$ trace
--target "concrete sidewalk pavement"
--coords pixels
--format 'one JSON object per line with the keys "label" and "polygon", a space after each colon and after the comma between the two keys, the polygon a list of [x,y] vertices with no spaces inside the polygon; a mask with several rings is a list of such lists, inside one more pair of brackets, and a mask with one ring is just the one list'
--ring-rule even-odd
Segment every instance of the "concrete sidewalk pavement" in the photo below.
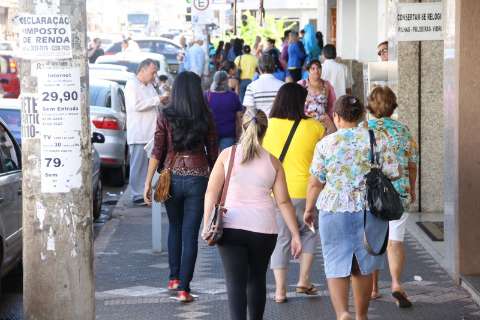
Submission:
{"label": "concrete sidewalk pavement", "polygon": [[[192,284],[192,293],[198,295],[198,299],[193,303],[185,305],[175,301],[166,289],[168,278],[168,257],[166,253],[153,254],[151,250],[151,209],[146,207],[131,207],[128,200],[128,190],[119,202],[111,220],[103,229],[95,243],[96,271],[96,318],[101,320],[142,319],[229,319],[225,285],[221,263],[216,248],[208,247],[201,241],[194,278]],[[411,235],[407,233],[406,239],[407,255],[407,263],[404,277],[405,287],[414,305],[410,310],[399,310],[390,296],[388,271],[383,270],[380,282],[382,297],[370,304],[369,319],[449,319],[480,319],[480,309],[465,290],[456,286],[447,274]],[[298,264],[292,263],[289,275],[289,302],[281,306],[273,302],[274,282],[272,271],[268,273],[268,285],[269,295],[264,319],[335,319],[334,313],[330,301],[323,271],[323,260],[319,247],[311,278],[320,291],[320,296],[312,297],[295,294],[295,287]]]}

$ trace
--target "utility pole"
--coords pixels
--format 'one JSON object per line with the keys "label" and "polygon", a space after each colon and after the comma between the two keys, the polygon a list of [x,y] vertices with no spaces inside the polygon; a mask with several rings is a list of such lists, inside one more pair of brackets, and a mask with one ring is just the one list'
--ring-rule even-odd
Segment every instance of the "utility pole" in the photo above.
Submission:
{"label": "utility pole", "polygon": [[24,271],[23,292],[24,320],[94,320],[94,290],[92,219],[92,175],[90,129],[88,98],[88,80],[86,52],[86,0],[19,0],[19,15],[14,19],[19,42],[22,110],[23,220],[23,265]]}
{"label": "utility pole", "polygon": [[233,7],[233,15],[234,23],[233,21],[234,29],[234,34],[236,37],[237,33],[237,0],[234,0]]}

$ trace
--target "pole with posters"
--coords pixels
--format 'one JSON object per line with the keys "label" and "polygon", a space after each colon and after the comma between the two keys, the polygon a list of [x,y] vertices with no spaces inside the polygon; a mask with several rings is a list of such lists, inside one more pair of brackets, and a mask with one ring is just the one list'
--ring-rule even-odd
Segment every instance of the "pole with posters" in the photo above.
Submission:
{"label": "pole with posters", "polygon": [[90,129],[88,99],[88,80],[86,51],[86,0],[55,0],[49,1],[19,0],[19,13],[14,21],[19,43],[22,112],[23,218],[23,247],[24,287],[23,294],[24,318],[28,320],[71,320],[75,319],[94,320],[94,291],[92,217],[92,175]]}

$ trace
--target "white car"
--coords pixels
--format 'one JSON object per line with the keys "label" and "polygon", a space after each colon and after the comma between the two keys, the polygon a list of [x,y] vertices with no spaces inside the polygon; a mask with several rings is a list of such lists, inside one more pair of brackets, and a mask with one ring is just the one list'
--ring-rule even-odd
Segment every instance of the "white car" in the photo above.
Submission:
{"label": "white car", "polygon": [[0,51],[4,51],[11,52],[16,51],[16,46],[15,42],[9,41],[0,40]]}
{"label": "white car", "polygon": [[129,159],[126,132],[126,116],[125,99],[122,87],[118,84],[112,81],[96,79],[91,79],[89,85],[90,107],[90,114],[92,130],[101,133],[105,138],[104,142],[95,146],[100,156],[102,171],[109,171],[104,175],[114,186],[123,186],[126,182]]}
{"label": "white car", "polygon": [[106,64],[89,64],[89,75],[90,79],[97,79],[113,81],[120,85],[123,89],[125,86],[127,81],[131,78],[135,76],[135,73],[129,72],[127,67],[122,65]]}
{"label": "white car", "polygon": [[[182,50],[182,47],[177,43],[167,38],[159,37],[142,37],[138,36],[133,38],[137,45],[138,44],[140,51],[154,53],[164,55],[170,67],[170,72],[175,74],[178,73],[179,67],[179,62],[177,59],[177,57]],[[107,54],[115,54],[121,52],[122,48],[122,42],[120,41],[112,44],[105,52]]]}
{"label": "white car", "polygon": [[147,59],[152,59],[158,63],[158,70],[157,74],[166,76],[170,79],[172,78],[170,73],[169,66],[164,56],[160,54],[143,52],[123,52],[112,55],[107,55],[101,56],[95,61],[95,65],[99,64],[118,65],[127,67],[127,71],[135,74],[141,62]]}

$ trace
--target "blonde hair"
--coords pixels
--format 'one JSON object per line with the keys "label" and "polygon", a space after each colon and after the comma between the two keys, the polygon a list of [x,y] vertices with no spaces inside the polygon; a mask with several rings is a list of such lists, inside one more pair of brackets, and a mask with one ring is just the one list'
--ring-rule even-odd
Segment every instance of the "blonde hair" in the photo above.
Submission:
{"label": "blonde hair", "polygon": [[265,113],[261,110],[256,109],[252,108],[248,108],[243,117],[242,124],[243,132],[240,141],[241,146],[243,155],[242,160],[242,164],[243,164],[252,160],[256,157],[260,156],[261,146],[261,141],[265,135],[268,125],[268,119]]}
{"label": "blonde hair", "polygon": [[374,88],[368,97],[368,102],[367,109],[377,118],[390,117],[398,106],[397,103],[397,99],[395,93],[387,86],[379,86]]}

